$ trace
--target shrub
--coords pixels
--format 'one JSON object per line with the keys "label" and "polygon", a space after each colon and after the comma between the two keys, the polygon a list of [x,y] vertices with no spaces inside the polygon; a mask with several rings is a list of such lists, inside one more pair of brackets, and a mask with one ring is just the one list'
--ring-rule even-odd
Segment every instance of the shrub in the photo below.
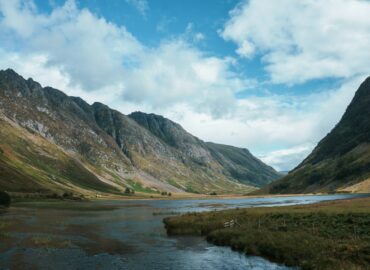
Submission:
{"label": "shrub", "polygon": [[9,207],[11,202],[11,198],[9,194],[5,192],[1,191],[0,192],[0,206],[2,206]]}
{"label": "shrub", "polygon": [[210,193],[210,195],[217,195],[217,193],[213,191],[213,192]]}
{"label": "shrub", "polygon": [[128,187],[127,186],[124,193],[127,195],[135,194],[135,190]]}
{"label": "shrub", "polygon": [[62,196],[64,199],[71,198],[73,197],[73,193],[71,192],[64,192]]}

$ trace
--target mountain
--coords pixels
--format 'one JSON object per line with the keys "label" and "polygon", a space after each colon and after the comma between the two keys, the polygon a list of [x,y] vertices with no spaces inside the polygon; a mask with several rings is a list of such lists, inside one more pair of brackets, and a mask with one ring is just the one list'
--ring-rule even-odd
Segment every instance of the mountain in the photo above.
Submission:
{"label": "mountain", "polygon": [[71,97],[56,89],[43,86],[31,79],[26,80],[14,71],[9,69],[0,71],[0,189],[15,192],[59,193],[67,191],[79,194],[94,194],[100,192],[121,194],[128,187],[140,192],[154,193],[162,191],[207,193],[211,192],[224,193],[245,193],[274,180],[280,176],[277,172],[251,155],[248,150],[204,142],[187,132],[178,124],[158,115],[136,112],[129,115],[125,115],[100,103],[89,104],[77,97]]}
{"label": "mountain", "polygon": [[224,145],[208,142],[204,142],[188,133],[178,124],[161,116],[153,114],[147,114],[140,112],[135,112],[127,115],[167,144],[193,158],[194,162],[204,165],[211,162],[217,163],[222,166],[222,173],[232,179],[236,179],[237,181],[248,185],[252,185],[258,187],[264,185],[281,176],[272,168],[268,166],[251,154],[247,149]]}
{"label": "mountain", "polygon": [[285,177],[263,188],[260,192],[279,193],[299,193],[322,192],[336,192],[340,191],[355,192],[370,192],[370,76],[361,85],[340,121],[328,135],[320,141],[311,154],[297,167],[293,170]]}
{"label": "mountain", "polygon": [[275,171],[272,167],[268,167],[261,161],[252,155],[247,149],[234,147],[233,146],[218,144],[210,142],[206,142],[207,146],[211,153],[214,159],[215,159],[224,167],[227,174],[233,178],[239,181],[247,184],[251,184],[258,187],[262,185],[265,185],[271,182],[271,179],[276,179],[281,177],[281,175]]}

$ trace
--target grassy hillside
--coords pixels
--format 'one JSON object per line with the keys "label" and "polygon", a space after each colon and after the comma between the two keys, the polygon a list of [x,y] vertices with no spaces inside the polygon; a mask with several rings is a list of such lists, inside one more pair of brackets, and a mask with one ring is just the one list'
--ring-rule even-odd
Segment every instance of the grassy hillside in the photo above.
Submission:
{"label": "grassy hillside", "polygon": [[357,185],[356,189],[348,188],[370,178],[370,76],[361,84],[348,108],[340,121],[326,137],[322,139],[313,151],[301,164],[282,179],[262,189],[259,193],[299,193],[322,192],[350,191],[363,192],[370,192],[368,185]]}
{"label": "grassy hillside", "polygon": [[37,134],[33,134],[19,127],[0,114],[0,187],[4,190],[12,192],[19,192],[60,193],[67,191],[72,191],[80,195],[85,190],[107,192],[117,192],[118,190],[107,184],[101,181],[80,162],[72,157],[56,146],[43,138]]}

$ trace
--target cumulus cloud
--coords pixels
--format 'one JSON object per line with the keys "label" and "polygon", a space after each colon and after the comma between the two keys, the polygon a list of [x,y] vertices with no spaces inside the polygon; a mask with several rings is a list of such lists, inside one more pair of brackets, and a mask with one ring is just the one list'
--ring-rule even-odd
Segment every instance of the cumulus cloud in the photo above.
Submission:
{"label": "cumulus cloud", "polygon": [[243,57],[250,58],[257,55],[262,57],[262,61],[266,64],[265,69],[271,76],[272,82],[293,84],[305,82],[309,80],[331,77],[342,78],[350,78],[354,76],[369,73],[370,54],[366,52],[370,46],[370,2],[359,0],[306,0],[302,1],[288,0],[275,1],[263,0],[252,0],[243,2],[230,12],[230,18],[220,32],[221,36],[225,39],[235,42],[238,46],[237,53]]}
{"label": "cumulus cloud", "polygon": [[48,66],[57,66],[70,75],[71,83],[81,86],[88,91],[96,90],[109,84],[119,87],[121,78],[125,74],[124,65],[131,65],[132,59],[141,53],[142,46],[123,26],[119,27],[108,22],[103,18],[99,18],[86,9],[79,10],[74,1],[67,1],[63,6],[55,8],[51,14],[42,14],[37,12],[33,6],[24,4],[33,2],[16,1],[0,1],[0,11],[2,15],[0,22],[2,37],[10,33],[13,43],[13,48],[18,48],[14,44],[20,41],[20,47],[17,52],[44,55]]}
{"label": "cumulus cloud", "polygon": [[[201,108],[217,115],[220,105],[230,108],[234,100],[233,95],[236,91],[243,90],[249,83],[231,70],[235,62],[230,58],[221,58],[209,56],[199,50],[185,37],[192,32],[192,25],[190,25],[183,36],[162,42],[160,46],[155,48],[150,48],[143,45],[123,26],[118,26],[92,13],[86,9],[79,9],[73,0],[69,0],[63,5],[52,10],[50,14],[39,13],[32,1],[9,1],[1,0],[0,5],[0,29],[0,36],[9,39],[9,48],[17,48],[16,53],[43,56],[43,65],[55,68],[67,76],[71,87],[97,92],[121,92],[121,97],[130,101],[140,103],[149,103],[154,107],[158,106],[163,107],[178,103],[193,103],[195,108]],[[203,38],[199,33],[192,33],[195,39],[199,40]],[[14,46],[20,41],[20,47]]]}
{"label": "cumulus cloud", "polygon": [[193,109],[204,110],[211,113],[215,116],[225,113],[233,106],[235,101],[234,94],[239,90],[244,89],[248,86],[250,82],[241,78],[229,69],[233,64],[233,60],[228,58],[220,58],[207,56],[198,50],[186,43],[180,40],[173,40],[175,41],[165,42],[158,48],[154,49],[148,53],[144,54],[145,61],[141,61],[140,66],[131,70],[130,75],[130,80],[127,81],[127,89],[131,90],[124,93],[124,98],[130,100],[140,103],[147,101],[154,107],[162,107],[166,104],[173,104],[182,103],[191,104]]}

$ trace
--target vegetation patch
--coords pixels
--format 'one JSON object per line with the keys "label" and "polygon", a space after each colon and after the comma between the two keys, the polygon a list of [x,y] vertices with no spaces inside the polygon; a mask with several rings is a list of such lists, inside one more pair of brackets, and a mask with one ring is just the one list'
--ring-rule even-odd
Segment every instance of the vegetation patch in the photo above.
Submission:
{"label": "vegetation patch", "polygon": [[6,229],[7,228],[11,226],[13,224],[9,221],[0,220],[0,230]]}
{"label": "vegetation patch", "polygon": [[193,189],[193,187],[189,185],[186,187],[186,192],[192,193],[199,194],[199,192],[197,190]]}
{"label": "vegetation patch", "polygon": [[179,215],[180,213],[181,212],[171,211],[161,211],[159,212],[154,212],[152,213],[154,217],[155,216],[159,216],[164,215],[162,216],[166,215],[164,216],[175,215]]}
{"label": "vegetation patch", "polygon": [[161,194],[161,196],[172,196],[172,193],[170,192],[163,191],[159,194]]}
{"label": "vegetation patch", "polygon": [[152,189],[151,188],[142,186],[143,185],[139,182],[136,182],[130,179],[129,179],[127,180],[126,180],[131,187],[132,187],[133,191],[147,193],[157,193],[157,191]]}
{"label": "vegetation patch", "polygon": [[182,186],[176,182],[177,181],[173,179],[169,179],[167,182],[171,185],[177,188],[182,189],[183,189],[183,186]]}
{"label": "vegetation patch", "polygon": [[66,248],[71,246],[72,244],[70,240],[62,240],[55,238],[54,238],[50,236],[47,235],[43,236],[35,236],[31,238],[28,244],[32,247],[43,248]]}
{"label": "vegetation patch", "polygon": [[9,207],[11,203],[11,198],[9,194],[5,192],[1,191],[0,192],[0,206],[2,206]]}
{"label": "vegetation patch", "polygon": [[262,256],[274,261],[283,263],[289,266],[298,266],[304,269],[366,269],[370,264],[370,198],[321,203],[313,205],[267,208],[255,208],[228,210],[215,212],[185,214],[181,216],[164,218],[164,222],[169,235],[199,235],[206,236],[207,240],[217,245],[226,245],[250,255]]}
{"label": "vegetation patch", "polygon": [[127,187],[126,188],[124,194],[127,195],[134,195],[135,193],[135,191],[134,190]]}

